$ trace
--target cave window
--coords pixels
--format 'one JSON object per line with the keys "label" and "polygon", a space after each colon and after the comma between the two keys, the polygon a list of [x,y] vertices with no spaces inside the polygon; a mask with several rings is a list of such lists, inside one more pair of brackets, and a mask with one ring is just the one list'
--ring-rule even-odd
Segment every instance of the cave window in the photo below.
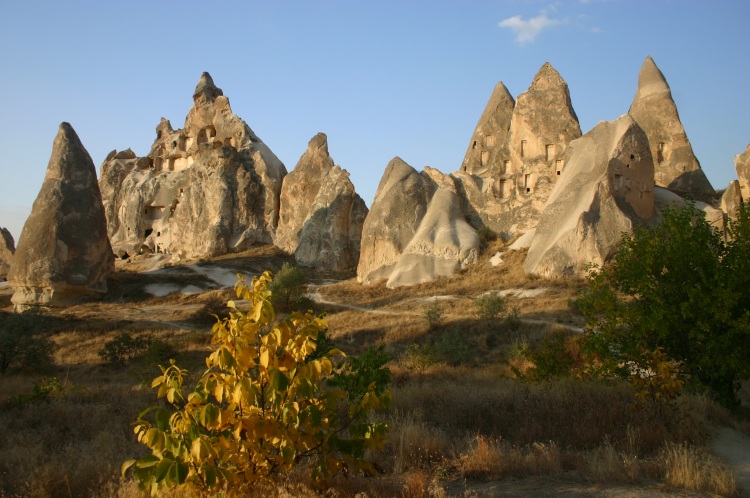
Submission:
{"label": "cave window", "polygon": [[527,140],[523,140],[521,141],[521,145],[520,154],[521,158],[524,158],[526,156],[527,150]]}
{"label": "cave window", "polygon": [[147,229],[146,229],[144,233],[144,237],[148,237],[153,231],[153,229],[151,228]]}
{"label": "cave window", "polygon": [[177,141],[173,141],[172,144],[173,149],[175,147],[177,147]]}
{"label": "cave window", "polygon": [[124,253],[123,254],[120,259],[123,260],[127,260],[129,258],[129,254],[126,252]]}
{"label": "cave window", "polygon": [[557,159],[559,160],[556,160],[556,173],[558,176],[562,174],[561,173],[563,169],[563,162],[561,159]]}
{"label": "cave window", "polygon": [[208,138],[215,138],[216,136],[216,130],[214,126],[210,126],[207,128]]}
{"label": "cave window", "polygon": [[532,189],[532,175],[530,174],[525,174],[524,177],[524,186],[525,190],[527,193],[531,193]]}
{"label": "cave window", "polygon": [[554,156],[554,145],[552,144],[547,144],[545,148],[546,152],[546,159],[547,161],[551,161],[553,156]]}
{"label": "cave window", "polygon": [[488,163],[489,156],[489,152],[487,151],[482,151],[481,154],[481,165],[484,166]]}
{"label": "cave window", "polygon": [[510,160],[505,160],[504,163],[504,174],[511,174],[512,172],[512,165]]}
{"label": "cave window", "polygon": [[477,141],[475,140],[474,142],[473,140],[472,149],[476,149],[477,145]]}
{"label": "cave window", "polygon": [[491,147],[495,145],[495,137],[491,135],[485,137],[485,146]]}
{"label": "cave window", "polygon": [[666,150],[666,145],[663,141],[658,144],[657,153],[657,161],[660,163],[664,161]]}

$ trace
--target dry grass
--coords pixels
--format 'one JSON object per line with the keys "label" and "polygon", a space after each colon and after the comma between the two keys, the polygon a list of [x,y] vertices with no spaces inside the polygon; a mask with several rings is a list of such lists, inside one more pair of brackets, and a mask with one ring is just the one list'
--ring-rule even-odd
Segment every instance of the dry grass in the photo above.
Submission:
{"label": "dry grass", "polygon": [[[484,253],[483,262],[452,278],[410,288],[387,289],[382,285],[362,286],[351,280],[319,288],[325,298],[371,311],[329,306],[330,335],[345,352],[356,354],[371,345],[384,345],[393,356],[393,410],[380,415],[391,427],[391,436],[382,452],[371,456],[385,473],[375,479],[335,479],[328,491],[317,490],[301,472],[252,489],[234,489],[228,496],[286,497],[339,496],[398,497],[447,496],[442,485],[451,480],[561,475],[570,471],[594,482],[630,483],[653,479],[678,487],[729,496],[736,488],[731,473],[701,447],[712,424],[721,423],[747,429],[750,423],[737,420],[703,397],[681,397],[674,422],[661,423],[631,410],[632,390],[628,385],[573,381],[515,382],[505,361],[523,345],[532,346],[567,324],[580,324],[580,317],[567,306],[581,281],[528,279],[521,269],[524,253],[506,253],[504,266],[490,267],[485,262],[504,245],[497,242]],[[156,402],[154,394],[140,385],[157,374],[156,366],[135,362],[120,370],[103,364],[97,352],[119,333],[152,334],[179,349],[179,364],[196,375],[202,370],[214,313],[221,313],[231,291],[215,290],[187,296],[178,293],[155,299],[143,293],[143,286],[153,282],[202,283],[201,276],[179,271],[169,277],[120,272],[113,283],[113,299],[76,306],[51,317],[50,333],[57,346],[53,372],[6,375],[0,379],[0,470],[0,497],[106,496],[128,498],[144,496],[132,482],[118,478],[120,462],[139,455],[144,449],[135,443],[130,426],[140,410]],[[544,288],[546,292],[535,298],[510,300],[521,309],[521,323],[478,320],[472,299],[487,290]],[[434,348],[441,340],[468,347],[469,358],[459,362],[443,361],[418,374],[407,371],[399,361],[404,350],[413,343]],[[267,248],[255,248],[241,255],[230,255],[205,263],[244,272],[280,267],[289,256]],[[67,388],[47,401],[14,402],[30,392],[42,376],[57,376]],[[439,300],[445,314],[442,325],[430,329],[420,311],[436,296],[449,296]],[[174,498],[205,496],[194,490],[178,490],[162,494]]]}

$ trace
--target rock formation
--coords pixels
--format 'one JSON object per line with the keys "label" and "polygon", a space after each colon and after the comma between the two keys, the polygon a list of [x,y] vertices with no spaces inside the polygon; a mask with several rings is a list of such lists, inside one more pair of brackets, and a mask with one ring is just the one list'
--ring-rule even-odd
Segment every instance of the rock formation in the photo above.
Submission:
{"label": "rock formation", "polygon": [[187,115],[184,128],[175,131],[168,120],[162,118],[156,129],[157,137],[148,156],[139,158],[130,150],[110,153],[102,165],[100,183],[107,217],[109,234],[115,253],[123,258],[142,253],[158,252],[171,254],[175,257],[205,257],[243,250],[257,242],[270,243],[278,222],[280,189],[286,168],[245,122],[232,113],[229,102],[207,73],[203,73],[193,95],[194,104]]}
{"label": "rock formation", "polygon": [[347,172],[334,164],[329,154],[326,134],[320,133],[310,140],[308,147],[293,171],[284,178],[280,196],[280,216],[274,244],[293,255],[300,265],[338,272],[346,272],[356,269],[359,259],[362,229],[368,210],[364,202],[356,192]]}
{"label": "rock formation", "polygon": [[736,156],[734,162],[739,183],[740,195],[743,202],[750,203],[750,145],[749,143],[744,152]]}
{"label": "rock formation", "polygon": [[94,164],[72,127],[67,123],[62,123],[57,134],[44,181],[20,236],[8,278],[14,290],[12,301],[18,310],[38,305],[47,306],[66,306],[92,294],[106,292],[106,277],[114,269],[114,258],[108,237],[105,217]]}
{"label": "rock formation", "polygon": [[516,98],[515,104],[503,85],[497,86],[479,122],[460,172],[455,173],[465,212],[474,225],[483,224],[509,237],[533,229],[536,225],[546,200],[564,168],[564,155],[570,141],[581,136],[580,126],[572,106],[567,84],[549,63],[545,63],[538,72],[528,90]]}
{"label": "rock formation", "polygon": [[720,208],[722,212],[726,214],[729,218],[736,219],[742,202],[741,189],[740,184],[738,180],[732,180],[722,195],[720,202]]}
{"label": "rock formation", "polygon": [[579,139],[571,142],[564,157],[566,172],[560,178],[550,195],[539,222],[524,265],[526,272],[544,276],[556,276],[582,273],[586,264],[590,262],[601,264],[607,261],[617,249],[623,232],[631,231],[633,222],[647,220],[654,215],[654,165],[647,136],[630,116],[625,115],[612,122],[602,122]]}
{"label": "rock formation", "polygon": [[385,279],[388,287],[410,285],[430,281],[442,276],[449,276],[463,266],[476,260],[479,246],[479,238],[476,232],[464,219],[454,181],[451,177],[428,168],[420,174],[399,158],[394,158],[388,165],[379,186],[369,214],[363,228],[361,252],[357,273],[359,282],[370,283]]}
{"label": "rock formation", "polygon": [[669,85],[650,55],[642,65],[639,76],[637,93],[628,112],[645,132],[649,139],[651,151],[655,164],[655,185],[670,189],[682,196],[699,197],[715,193],[713,188],[703,172],[691,146],[678,114]]}
{"label": "rock formation", "polygon": [[15,251],[15,245],[14,240],[10,232],[6,228],[0,227],[0,280],[5,280],[9,271],[12,258]]}

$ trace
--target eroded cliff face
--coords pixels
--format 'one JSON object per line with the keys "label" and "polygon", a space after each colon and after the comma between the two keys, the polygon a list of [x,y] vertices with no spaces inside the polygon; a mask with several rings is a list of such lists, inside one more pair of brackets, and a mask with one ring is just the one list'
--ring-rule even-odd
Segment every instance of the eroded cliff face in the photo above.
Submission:
{"label": "eroded cliff face", "polygon": [[466,221],[460,207],[460,202],[454,179],[428,167],[421,173],[397,157],[389,163],[379,185],[374,201],[363,228],[361,250],[357,276],[359,282],[369,284],[385,279],[388,287],[406,286],[431,281],[441,277],[450,277],[459,269],[476,261],[479,248],[479,238],[477,233]]}
{"label": "eroded cliff face", "polygon": [[275,238],[275,245],[294,255],[300,265],[336,272],[350,272],[356,269],[359,259],[362,230],[368,211],[365,203],[356,193],[348,172],[335,164],[329,154],[326,134],[320,133],[311,139],[305,152],[292,172],[284,178],[281,193],[280,218]]}
{"label": "eroded cliff face", "polygon": [[15,242],[10,232],[6,228],[0,227],[0,281],[5,280],[9,271],[14,252],[15,252]]}
{"label": "eroded cliff face", "polygon": [[655,215],[654,180],[654,166],[646,134],[628,114],[615,121],[601,123],[580,138],[571,142],[565,156],[566,171],[554,188],[542,213],[524,265],[526,272],[549,277],[582,274],[587,263],[604,264],[616,251],[624,232],[632,231],[634,223],[643,223]]}
{"label": "eroded cliff face", "polygon": [[513,101],[504,85],[498,84],[475,130],[461,170],[453,175],[457,180],[464,213],[474,226],[485,225],[508,238],[535,228],[548,196],[565,167],[564,155],[570,141],[582,136],[577,117],[573,109],[567,84],[549,63],[545,63],[538,72],[528,90]]}
{"label": "eroded cliff face", "polygon": [[702,197],[713,194],[714,190],[701,168],[682,124],[667,81],[650,56],[644,62],[639,73],[637,92],[628,112],[644,131],[648,137],[655,166],[655,182],[657,186],[666,188],[682,196],[693,197]]}
{"label": "eroded cliff face", "polygon": [[14,292],[12,300],[17,311],[37,306],[59,307],[74,304],[88,297],[106,292],[107,288],[106,276],[114,269],[114,258],[107,235],[106,224],[94,163],[73,129],[68,123],[62,123],[55,139],[44,181],[20,236],[8,277]]}
{"label": "eroded cliff face", "polygon": [[271,243],[278,222],[281,185],[287,172],[284,165],[241,119],[232,113],[228,100],[206,72],[202,74],[193,96],[194,104],[188,114],[183,129],[174,130],[168,120],[162,118],[156,129],[157,136],[147,157],[138,157],[130,150],[110,153],[101,166],[100,184],[112,247],[118,257],[125,258],[142,253],[164,253],[173,255],[175,259],[213,256],[246,249],[256,242]]}

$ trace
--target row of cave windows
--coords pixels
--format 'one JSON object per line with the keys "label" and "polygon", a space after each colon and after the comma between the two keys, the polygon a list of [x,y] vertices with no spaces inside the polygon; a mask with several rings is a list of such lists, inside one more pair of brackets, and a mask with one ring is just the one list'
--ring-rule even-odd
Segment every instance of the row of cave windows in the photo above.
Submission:
{"label": "row of cave windows", "polygon": [[[662,163],[665,159],[668,153],[668,148],[666,142],[659,142],[657,149],[657,162]],[[545,144],[545,151],[546,161],[551,161],[555,154],[555,144]],[[523,158],[527,156],[528,140],[521,140],[520,157]],[[493,147],[496,141],[494,136],[489,135],[484,138],[484,143],[485,147]],[[489,157],[489,151],[481,151],[481,165],[484,166],[487,164]],[[472,149],[477,149],[477,141],[475,140],[472,145]],[[506,169],[509,164],[509,161],[505,161]],[[561,160],[557,159],[556,163],[560,164]],[[557,174],[559,175],[561,170],[558,169]]]}

